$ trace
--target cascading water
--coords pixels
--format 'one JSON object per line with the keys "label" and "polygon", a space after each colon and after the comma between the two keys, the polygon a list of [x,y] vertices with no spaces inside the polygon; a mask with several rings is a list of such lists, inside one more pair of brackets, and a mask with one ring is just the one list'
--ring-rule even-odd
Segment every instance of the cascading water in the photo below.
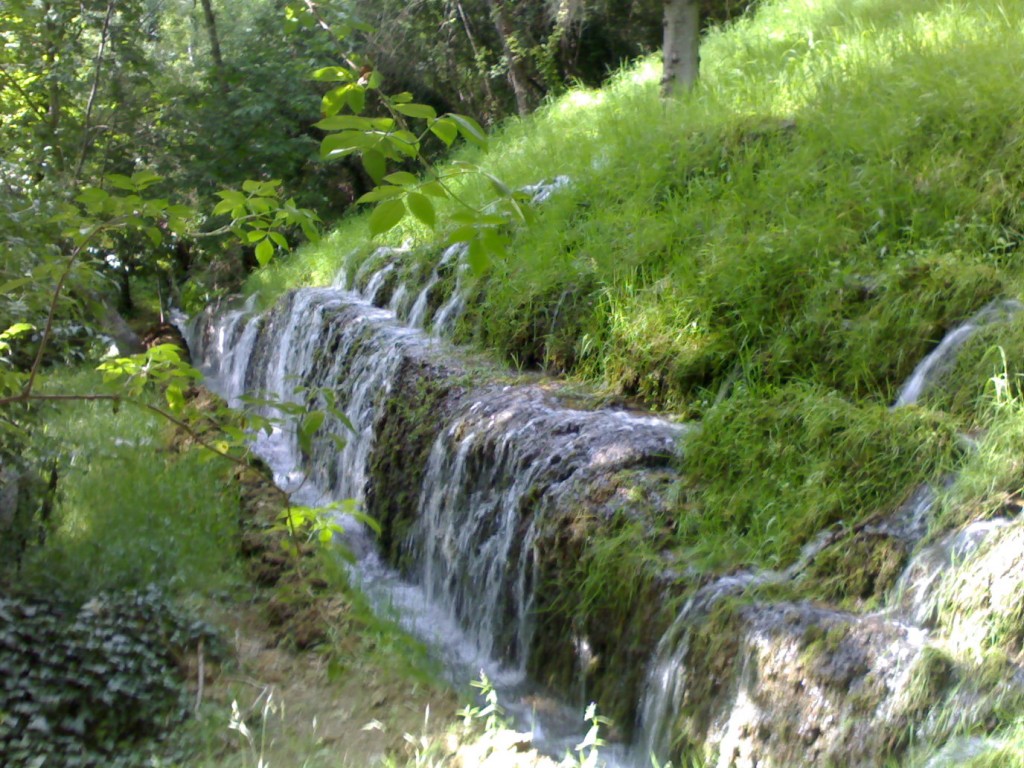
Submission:
{"label": "cascading water", "polygon": [[[531,643],[531,623],[535,584],[533,537],[538,517],[568,504],[569,490],[623,469],[667,465],[683,427],[662,420],[615,411],[584,411],[563,406],[555,394],[539,385],[455,387],[445,404],[446,420],[426,458],[414,527],[402,546],[411,566],[409,582],[384,565],[356,524],[349,520],[360,557],[357,580],[378,604],[396,606],[409,629],[440,646],[438,653],[454,667],[453,675],[464,683],[482,668],[501,685],[523,685]],[[398,323],[392,311],[373,307],[363,296],[336,287],[295,290],[262,316],[233,311],[201,319],[192,326],[190,344],[212,387],[236,405],[246,395],[318,407],[325,391],[332,391],[352,428],[329,416],[305,455],[293,428],[279,426],[256,437],[256,449],[274,469],[276,479],[301,504],[320,504],[347,499],[366,500],[377,429],[406,363],[440,358],[437,339]],[[378,272],[365,283],[373,299],[384,279]],[[558,730],[549,724],[536,729],[560,746]],[[332,436],[345,440],[340,451]]]}
{"label": "cascading water", "polygon": [[1024,309],[1024,305],[1014,300],[994,301],[984,307],[968,320],[948,332],[936,348],[921,361],[901,388],[893,407],[905,406],[917,402],[925,389],[946,372],[955,359],[960,348],[978,329],[988,324],[1008,317]]}
{"label": "cascading water", "polygon": [[[457,242],[443,249],[422,284],[412,285],[401,279],[393,288],[386,306],[406,325],[428,331],[439,337],[450,337],[466,306],[463,278],[467,265],[463,262],[469,245],[465,242]],[[389,280],[396,276],[395,261],[403,251],[382,247],[364,261],[351,284],[344,280],[344,273],[340,277],[339,284],[357,291],[367,302],[380,306],[379,295]],[[548,181],[542,181],[517,190],[535,205],[544,204],[560,191],[572,185],[569,177],[562,175]],[[450,273],[454,275],[454,284],[445,302],[432,311],[434,295],[445,276]],[[365,286],[360,291],[356,285],[365,282]]]}
{"label": "cascading water", "polygon": [[681,426],[613,411],[581,411],[561,407],[538,387],[506,387],[487,392],[457,417],[435,443],[428,462],[416,525],[410,533],[410,545],[418,550],[423,582],[431,599],[452,607],[463,625],[470,627],[480,647],[524,670],[529,650],[534,577],[532,553],[535,511],[559,505],[562,492],[588,473],[607,472],[644,461],[644,457],[672,454]]}
{"label": "cascading water", "polygon": [[[734,645],[727,657],[731,675],[712,681],[713,702],[696,699],[707,692],[707,659],[694,654],[693,640],[716,605],[757,585],[798,579],[817,554],[840,538],[828,530],[807,546],[798,561],[783,572],[763,571],[734,574],[716,579],[693,594],[660,642],[650,667],[640,710],[640,753],[634,757],[636,766],[647,766],[649,754],[666,760],[683,719],[692,739],[717,755],[717,765],[874,765],[887,746],[883,736],[892,723],[906,720],[908,681],[925,662],[940,600],[950,600],[950,581],[969,580],[974,573],[991,574],[1001,542],[1018,538],[992,535],[1008,529],[1024,537],[1024,527],[1001,518],[972,524],[922,549],[911,559],[880,611],[865,616],[803,603],[751,603],[735,609],[728,632]],[[951,330],[933,352],[920,363],[903,387],[893,408],[911,404],[951,366],[960,347],[980,327],[1019,312],[1023,306],[1014,300],[990,303],[967,322]],[[863,534],[888,536],[910,551],[924,538],[936,491],[922,486],[892,517],[865,527]],[[827,664],[819,668],[809,665],[807,635],[835,637]],[[1024,585],[1024,570],[1016,559],[1003,554],[1000,561],[1014,563],[1001,574],[1016,573],[1004,590],[1011,593]],[[873,707],[857,713],[848,702],[869,695]],[[937,757],[928,765],[954,765]]]}
{"label": "cascading water", "polygon": [[[698,588],[657,646],[640,706],[640,745],[630,762],[646,766],[649,753],[665,756],[683,728],[687,736],[716,750],[720,765],[814,765],[832,760],[868,766],[911,707],[903,693],[930,646],[935,604],[955,589],[945,575],[954,561],[982,561],[1019,527],[1001,522],[972,526],[922,550],[910,563],[882,610],[867,616],[805,602],[724,604],[754,586],[799,580],[826,548],[842,543],[842,529],[822,532],[786,570],[733,573]],[[440,424],[422,454],[422,466],[400,468],[418,474],[418,492],[408,500],[410,524],[396,545],[408,579],[384,564],[364,535],[359,540],[359,582],[378,604],[396,606],[407,628],[431,642],[462,682],[482,668],[502,686],[520,686],[534,645],[539,521],[556,519],[580,499],[579,489],[624,469],[665,468],[684,426],[617,411],[583,411],[564,406],[553,392],[538,384],[448,386],[433,415]],[[422,289],[397,282],[399,252],[381,250],[372,269],[356,277],[363,295],[336,287],[295,291],[264,315],[232,311],[193,326],[192,347],[215,387],[236,405],[244,394],[267,394],[299,404],[318,406],[324,390],[334,392],[353,429],[330,417],[308,455],[302,455],[294,431],[282,426],[257,439],[257,448],[275,468],[278,481],[310,505],[345,498],[365,502],[374,483],[372,467],[380,428],[397,396],[408,368],[432,368],[442,358],[438,340],[409,325],[444,335],[463,308],[460,273],[463,245],[444,250]],[[1015,301],[992,304],[943,340],[902,389],[897,405],[910,404],[945,367],[972,330],[1019,309]],[[888,538],[910,552],[925,534],[934,491],[923,487],[893,517],[865,525],[862,534]],[[430,318],[431,290],[454,273],[456,289]],[[726,622],[715,649],[702,646],[701,626],[710,620]],[[832,646],[826,660],[812,660],[810,651],[823,641]],[[719,653],[729,666],[708,669],[708,653]],[[573,637],[580,658],[590,653],[587,637]],[[872,701],[869,717],[855,707]],[[444,376],[466,379],[463,372],[449,370]],[[345,439],[341,451],[329,436]]]}

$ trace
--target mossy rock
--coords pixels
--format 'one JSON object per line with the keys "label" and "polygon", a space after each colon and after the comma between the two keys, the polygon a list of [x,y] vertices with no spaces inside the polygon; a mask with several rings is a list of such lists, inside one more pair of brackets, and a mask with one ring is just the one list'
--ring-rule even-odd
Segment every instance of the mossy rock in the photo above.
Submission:
{"label": "mossy rock", "polygon": [[407,357],[402,362],[395,379],[396,384],[383,403],[374,426],[376,440],[370,460],[366,505],[367,513],[381,525],[380,545],[388,559],[400,567],[408,564],[403,562],[405,538],[416,517],[425,471],[431,448],[450,415],[461,390],[451,370],[440,369],[432,360]]}
{"label": "mossy rock", "polygon": [[866,609],[875,606],[895,584],[901,574],[909,556],[907,543],[893,537],[878,533],[863,532],[842,539],[816,556],[806,574],[806,585],[818,597],[853,608]]}
{"label": "mossy rock", "polygon": [[583,689],[586,699],[595,701],[603,714],[613,719],[620,732],[628,737],[636,722],[636,706],[642,693],[648,661],[675,613],[674,580],[661,549],[668,538],[657,522],[665,518],[666,496],[672,478],[669,472],[622,470],[585,487],[576,498],[576,505],[553,517],[546,517],[536,541],[538,584],[535,610],[537,617],[529,663],[530,674],[554,690]]}
{"label": "mossy rock", "polygon": [[802,546],[823,529],[837,523],[852,527],[878,514],[893,511],[914,488],[950,469],[959,453],[956,425],[942,416],[919,409],[890,410],[881,404],[852,403],[837,392],[801,384],[765,391],[741,390],[708,412],[701,429],[688,436],[685,445],[686,482],[680,486],[677,545],[723,569],[752,562],[781,568],[795,561]]}

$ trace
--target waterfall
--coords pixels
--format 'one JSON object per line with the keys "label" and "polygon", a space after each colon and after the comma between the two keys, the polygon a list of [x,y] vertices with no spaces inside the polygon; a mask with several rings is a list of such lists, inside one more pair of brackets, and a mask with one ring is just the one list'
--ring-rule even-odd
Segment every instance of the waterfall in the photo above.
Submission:
{"label": "waterfall", "polygon": [[[442,272],[445,268],[458,269],[460,261],[468,250],[466,243],[459,242],[452,245],[444,250],[426,282],[417,295],[406,321],[408,325],[426,330],[429,326],[428,309],[432,292],[441,279]],[[459,288],[457,284],[452,296],[457,296]]]}
{"label": "waterfall", "polygon": [[[503,383],[507,372],[463,371],[435,334],[446,334],[465,303],[459,274],[462,246],[441,251],[422,289],[404,283],[395,251],[382,250],[357,278],[361,293],[339,286],[295,290],[262,315],[245,308],[206,316],[191,324],[190,343],[212,386],[235,405],[269,395],[292,409],[322,408],[330,392],[348,421],[329,416],[305,455],[286,420],[256,438],[256,448],[274,468],[277,480],[303,504],[349,499],[372,506],[391,493],[388,477],[416,477],[415,491],[392,504],[401,520],[388,519],[389,554],[404,570],[386,563],[359,529],[355,579],[379,606],[396,606],[407,628],[432,643],[463,681],[482,667],[502,685],[522,686],[537,643],[538,563],[553,521],[569,520],[589,488],[604,488],[617,473],[669,472],[686,426],[621,410],[571,408],[550,383]],[[963,581],[1024,549],[1010,521],[989,521],[949,535],[916,553],[879,610],[867,615],[797,600],[737,600],[755,587],[781,587],[804,578],[821,555],[851,533],[838,527],[819,533],[785,571],[749,570],[714,578],[695,589],[653,652],[639,704],[640,740],[632,761],[645,766],[648,753],[667,757],[681,737],[717,751],[722,768],[734,764],[871,764],[914,714],[905,692],[938,632],[935,605],[960,589],[951,572]],[[945,338],[902,388],[898,404],[910,403],[948,366],[956,350],[974,329],[1019,307],[1011,301],[991,305]],[[886,537],[910,552],[924,536],[935,492],[922,487],[890,517],[865,523],[856,534]],[[401,441],[422,429],[416,448],[382,465],[382,431]],[[455,288],[431,318],[428,309],[439,281],[453,277]],[[592,639],[573,635],[578,662]],[[557,739],[556,729],[545,724],[536,730]],[[272,404],[252,406],[274,416]],[[997,609],[1011,611],[1009,597]]]}
{"label": "waterfall", "polygon": [[936,348],[921,361],[901,388],[892,407],[899,407],[916,403],[926,388],[935,382],[951,367],[961,346],[980,328],[992,322],[1004,319],[1024,309],[1024,305],[1012,300],[993,301],[984,307],[968,320],[948,332]]}
{"label": "waterfall", "polygon": [[416,524],[409,536],[410,547],[417,550],[423,582],[431,599],[452,607],[462,624],[470,628],[479,645],[493,655],[507,660],[523,674],[530,646],[534,577],[532,552],[537,512],[562,506],[568,491],[591,474],[607,473],[641,463],[649,456],[670,456],[683,427],[615,411],[581,411],[560,406],[539,387],[501,387],[487,392],[460,413],[437,439],[429,456]]}
{"label": "waterfall", "polygon": [[[441,250],[425,281],[419,286],[409,284],[408,277],[398,279],[386,307],[407,325],[430,332],[439,337],[450,337],[466,306],[463,278],[467,266],[464,262],[468,249],[467,242],[457,242]],[[335,287],[348,288],[358,293],[370,304],[379,304],[379,295],[389,279],[396,278],[397,256],[403,251],[381,246],[362,262],[351,286],[346,280],[342,269]],[[531,205],[541,205],[549,201],[555,194],[571,185],[569,177],[561,175],[549,181],[545,180],[522,187],[518,191],[529,198]],[[455,274],[455,283],[445,302],[431,313],[431,303],[436,300],[435,293],[444,276],[449,273]],[[359,290],[358,285],[365,281],[365,287]]]}
{"label": "waterfall", "polygon": [[[565,405],[551,386],[492,383],[508,374],[498,371],[474,385],[445,385],[438,409],[427,416],[439,424],[420,466],[402,465],[394,471],[423,474],[422,486],[410,515],[414,522],[398,547],[406,569],[403,577],[382,561],[353,521],[344,521],[355,537],[359,559],[355,578],[378,604],[399,606],[408,629],[441,645],[437,653],[456,666],[462,683],[482,668],[502,685],[525,685],[526,666],[532,650],[536,579],[535,536],[543,518],[571,512],[581,488],[606,481],[617,472],[667,471],[685,426],[660,419],[613,410],[583,410]],[[440,370],[439,375],[453,377],[436,338],[400,322],[393,311],[372,306],[390,263],[365,279],[364,296],[338,287],[296,289],[262,315],[240,310],[206,315],[191,325],[190,342],[211,386],[232,403],[248,403],[270,417],[289,409],[321,408],[330,391],[351,425],[329,415],[305,454],[287,419],[255,437],[255,448],[274,470],[276,481],[302,504],[323,504],[348,498],[364,505],[371,492],[387,495],[388,488],[374,487],[373,465],[380,427],[408,397],[410,410],[418,406],[415,393],[404,390],[410,370]],[[553,740],[560,734],[550,723],[537,729]],[[280,401],[280,409],[260,398]]]}

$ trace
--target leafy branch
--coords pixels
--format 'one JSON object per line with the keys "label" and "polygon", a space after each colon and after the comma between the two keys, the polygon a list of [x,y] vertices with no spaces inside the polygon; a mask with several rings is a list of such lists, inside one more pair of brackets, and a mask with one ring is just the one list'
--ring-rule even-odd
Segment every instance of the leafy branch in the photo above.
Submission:
{"label": "leafy branch", "polygon": [[[526,203],[530,196],[512,189],[500,179],[472,162],[458,161],[442,168],[435,166],[423,152],[424,142],[432,135],[449,149],[458,138],[487,151],[488,135],[474,118],[451,112],[439,116],[433,106],[415,102],[412,93],[387,94],[383,89],[383,76],[369,64],[360,65],[343,52],[344,65],[321,67],[312,73],[312,80],[330,85],[321,100],[322,119],[313,125],[326,133],[320,144],[320,157],[328,162],[355,156],[377,186],[357,200],[357,204],[377,203],[369,219],[370,235],[377,236],[388,232],[410,216],[433,231],[439,227],[438,204],[451,200],[456,209],[450,216],[447,244],[466,242],[468,263],[476,273],[486,270],[493,256],[505,256],[508,239],[507,230],[511,224],[531,222],[532,213]],[[289,5],[287,13],[296,24],[328,31],[340,41],[354,31],[366,31],[366,26],[346,21],[333,30],[317,3],[306,1]],[[461,178],[470,176],[482,179],[490,185],[495,197],[482,205],[473,205],[458,193]],[[378,116],[365,115],[371,96],[385,114]],[[402,168],[407,163],[416,163],[422,170],[420,177]]]}

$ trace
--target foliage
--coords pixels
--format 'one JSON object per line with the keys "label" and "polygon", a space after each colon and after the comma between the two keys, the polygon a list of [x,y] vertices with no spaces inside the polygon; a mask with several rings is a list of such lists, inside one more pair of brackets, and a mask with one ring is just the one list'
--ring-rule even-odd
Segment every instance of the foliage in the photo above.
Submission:
{"label": "foliage", "polygon": [[480,691],[479,695],[484,701],[484,707],[468,705],[462,709],[459,713],[467,727],[474,721],[483,720],[485,730],[492,732],[504,726],[504,709],[500,706],[496,689],[483,671],[481,671],[480,678],[471,682],[472,687]]}
{"label": "foliage", "polygon": [[612,725],[610,720],[597,714],[595,703],[590,703],[585,712],[583,719],[590,725],[583,739],[574,749],[578,753],[575,764],[581,768],[596,768],[599,764],[599,748],[607,743],[599,735],[600,727]]}
{"label": "foliage", "polygon": [[38,598],[0,597],[0,739],[0,754],[8,765],[123,766],[150,765],[150,755],[165,751],[160,745],[169,727],[183,718],[186,707],[180,673],[186,656],[202,645],[215,658],[219,642],[212,629],[181,612],[156,589],[149,590],[99,594],[81,606]]}
{"label": "foliage", "polygon": [[[61,409],[47,412],[44,424],[35,429],[27,445],[33,453],[39,444],[60,446],[56,467],[60,482],[44,545],[35,547],[25,555],[16,582],[45,594],[58,590],[67,597],[82,601],[101,591],[130,589],[153,583],[170,594],[211,594],[228,589],[238,578],[236,559],[238,494],[224,484],[225,466],[204,459],[200,452],[177,454],[162,449],[159,443],[160,417],[128,408],[112,414],[109,402],[66,403]],[[82,372],[73,377],[65,375],[58,382],[64,392],[90,391],[96,387],[97,373]]]}

